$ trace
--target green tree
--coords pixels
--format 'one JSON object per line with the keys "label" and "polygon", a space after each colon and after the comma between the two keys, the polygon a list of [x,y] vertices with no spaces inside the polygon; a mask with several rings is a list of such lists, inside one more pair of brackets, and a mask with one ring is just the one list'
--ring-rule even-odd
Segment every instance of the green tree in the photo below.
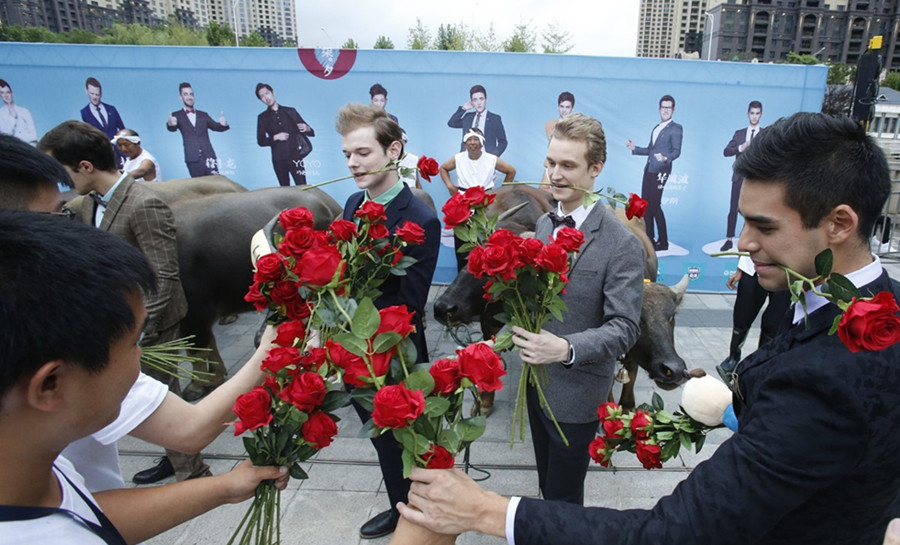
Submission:
{"label": "green tree", "polygon": [[470,49],[470,37],[468,31],[462,22],[456,25],[450,24],[444,25],[440,25],[435,40],[434,49],[441,50],[466,50]]}
{"label": "green tree", "polygon": [[240,39],[240,45],[244,47],[269,47],[268,42],[256,31],[255,31]]}
{"label": "green tree", "polygon": [[555,21],[548,24],[545,30],[541,35],[541,43],[544,53],[549,54],[564,54],[570,52],[574,47],[571,36],[568,31],[560,28]]}
{"label": "green tree", "polygon": [[232,46],[236,44],[234,32],[230,26],[218,23],[218,22],[211,20],[206,30],[206,38],[209,46]]}
{"label": "green tree", "polygon": [[61,39],[66,43],[75,44],[92,44],[97,43],[98,39],[97,35],[89,31],[81,29],[73,29],[60,35]]}
{"label": "green tree", "polygon": [[203,46],[208,45],[207,33],[200,29],[194,29],[186,27],[180,24],[171,24],[165,26],[163,30],[163,41],[160,45]]}
{"label": "green tree", "polygon": [[430,31],[427,27],[422,24],[421,20],[417,16],[416,21],[416,26],[409,28],[407,44],[408,49],[419,50],[430,49],[432,44],[432,39]]}
{"label": "green tree", "polygon": [[343,49],[358,49],[358,43],[356,42],[351,38],[350,38],[340,47]]}
{"label": "green tree", "polygon": [[853,95],[853,87],[849,85],[827,85],[824,97],[821,111],[826,114],[835,115],[849,115],[852,103]]}
{"label": "green tree", "polygon": [[798,54],[794,52],[789,52],[785,61],[786,64],[791,64],[814,65],[820,64],[820,62],[817,58],[810,54]]}
{"label": "green tree", "polygon": [[886,87],[896,90],[900,91],[900,73],[896,72],[889,72],[881,82],[880,85]]}
{"label": "green tree", "polygon": [[506,52],[534,52],[537,39],[534,31],[526,24],[520,24],[515,26],[512,36],[503,42],[503,50]]}
{"label": "green tree", "polygon": [[473,49],[479,51],[484,51],[495,52],[502,51],[502,44],[500,38],[496,33],[492,22],[491,22],[487,31],[483,33],[479,31],[473,32]]}
{"label": "green tree", "polygon": [[393,49],[395,48],[394,44],[391,39],[383,35],[379,35],[372,49]]}
{"label": "green tree", "polygon": [[856,66],[853,66],[838,62],[829,62],[825,62],[829,69],[827,79],[827,84],[832,85],[845,85],[854,81],[855,81],[856,71]]}
{"label": "green tree", "polygon": [[282,47],[289,48],[295,48],[297,47],[297,43],[292,39],[287,39],[283,41]]}

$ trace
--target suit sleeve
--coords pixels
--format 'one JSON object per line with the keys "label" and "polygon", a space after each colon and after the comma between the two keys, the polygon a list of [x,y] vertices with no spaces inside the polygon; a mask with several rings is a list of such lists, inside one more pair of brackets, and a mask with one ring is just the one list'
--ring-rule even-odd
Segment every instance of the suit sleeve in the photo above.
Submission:
{"label": "suit sleeve", "polygon": [[302,117],[296,109],[293,109],[293,111],[296,116],[297,120],[295,123],[303,123],[308,125],[309,129],[306,133],[299,133],[309,137],[315,137],[315,131],[312,126],[309,125]]}
{"label": "suit sleeve", "polygon": [[683,131],[683,127],[679,124],[672,123],[671,149],[670,153],[664,154],[666,157],[666,161],[670,163],[680,157],[682,147]]}
{"label": "suit sleeve", "polygon": [[462,107],[458,107],[456,111],[452,114],[447,124],[449,128],[463,128],[463,119],[465,115],[466,111]]}
{"label": "suit sleeve", "polygon": [[266,125],[264,115],[265,111],[264,113],[258,115],[257,124],[257,140],[258,146],[263,147],[272,146],[272,139],[270,135],[268,135],[265,125]]}
{"label": "suit sleeve", "polygon": [[116,108],[113,106],[109,105],[112,114],[111,117],[115,117],[114,126],[117,132],[125,128],[124,122]]}
{"label": "suit sleeve", "polygon": [[648,156],[650,152],[650,146],[652,146],[652,135],[650,143],[649,141],[647,147],[641,147],[637,146],[631,151],[632,155]]}
{"label": "suit sleeve", "polygon": [[139,248],[146,257],[158,279],[158,288],[156,293],[145,298],[148,315],[146,333],[150,335],[158,331],[159,321],[168,304],[178,291],[182,289],[180,280],[176,236],[176,226],[174,217],[168,206],[160,199],[153,197],[145,200],[135,209],[130,221],[132,230]]}
{"label": "suit sleeve", "polygon": [[[858,398],[841,380],[823,381],[820,374],[810,365],[804,373],[788,370],[774,374],[762,387],[762,393],[741,417],[739,432],[722,444],[708,461],[700,464],[677,486],[672,494],[664,497],[650,510],[617,510],[602,508],[586,508],[563,503],[523,499],[518,506],[515,519],[515,540],[517,545],[552,543],[556,545],[594,544],[611,545],[636,545],[650,543],[714,543],[718,545],[740,545],[767,542],[765,536],[779,523],[804,516],[797,508],[852,471],[863,459],[870,424]],[[811,529],[822,520],[806,520],[807,528]],[[793,528],[804,527],[804,521],[793,521]],[[795,542],[817,542],[797,538]],[[839,505],[832,505],[835,510],[845,509]]]}
{"label": "suit sleeve", "polygon": [[[636,237],[625,228],[618,224],[618,220],[610,214],[605,221],[615,222],[622,234],[614,238],[616,244],[608,250],[610,256],[615,256],[606,260],[606,268],[601,288],[603,295],[603,323],[598,327],[565,335],[566,339],[572,344],[576,355],[576,366],[581,362],[607,362],[614,361],[632,347],[640,335],[640,317],[643,293],[644,252],[641,244]],[[595,245],[603,241],[594,241]]]}
{"label": "suit sleeve", "polygon": [[177,111],[173,112],[172,111],[170,115],[176,119],[176,123],[174,126],[170,126],[167,120],[166,124],[166,127],[169,132],[174,132],[178,129],[180,121],[179,120],[177,115]]}
{"label": "suit sleeve", "polygon": [[723,152],[725,157],[737,156],[740,152],[738,147],[744,142],[745,138],[740,138],[740,134],[744,131],[741,130],[736,131],[731,140],[726,146]]}
{"label": "suit sleeve", "polygon": [[214,120],[207,112],[202,112],[206,119],[208,128],[216,132],[224,132],[230,129],[230,125],[223,125]]}
{"label": "suit sleeve", "polygon": [[496,155],[499,157],[506,150],[508,143],[504,127],[501,118],[498,114],[497,119],[497,142],[498,146]]}

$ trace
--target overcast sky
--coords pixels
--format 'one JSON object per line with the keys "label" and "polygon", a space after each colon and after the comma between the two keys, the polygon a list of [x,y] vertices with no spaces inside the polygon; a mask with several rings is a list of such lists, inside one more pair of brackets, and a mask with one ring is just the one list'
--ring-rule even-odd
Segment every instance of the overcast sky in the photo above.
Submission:
{"label": "overcast sky", "polygon": [[398,49],[406,49],[409,28],[414,27],[418,16],[434,37],[439,25],[463,23],[484,33],[492,22],[495,33],[501,40],[510,36],[515,25],[524,23],[539,31],[552,21],[570,33],[574,46],[572,54],[611,56],[635,56],[638,16],[638,0],[570,0],[562,2],[547,0],[478,0],[456,3],[444,1],[423,0],[296,0],[299,42],[300,47],[338,47],[351,37],[363,48],[371,48],[379,35],[384,35],[391,39]]}

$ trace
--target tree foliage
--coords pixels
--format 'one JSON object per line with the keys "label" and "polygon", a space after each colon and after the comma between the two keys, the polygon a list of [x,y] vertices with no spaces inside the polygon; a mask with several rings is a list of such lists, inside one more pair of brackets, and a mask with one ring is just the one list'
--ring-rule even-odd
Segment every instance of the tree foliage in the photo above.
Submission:
{"label": "tree foliage", "polygon": [[541,35],[541,43],[544,53],[549,54],[564,54],[570,52],[574,47],[571,36],[568,31],[560,28],[555,21],[548,24],[545,30]]}
{"label": "tree foliage", "polygon": [[849,115],[853,96],[853,88],[849,85],[827,85],[822,107],[822,113],[834,115]]}
{"label": "tree foliage", "polygon": [[231,27],[211,20],[206,30],[206,38],[209,46],[231,46],[235,44],[235,36]]}
{"label": "tree foliage", "polygon": [[391,39],[383,35],[379,35],[374,44],[373,49],[395,49],[394,44]]}
{"label": "tree foliage", "polygon": [[784,63],[788,64],[792,64],[813,65],[820,64],[820,61],[814,56],[810,54],[798,54],[794,52],[789,52]]}
{"label": "tree foliage", "polygon": [[900,73],[896,72],[889,72],[881,82],[880,85],[883,87],[887,87],[896,90],[900,91]]}
{"label": "tree foliage", "polygon": [[832,85],[843,85],[855,83],[857,67],[856,66],[838,62],[832,62],[830,61],[825,63],[829,69],[827,79],[827,84]]}
{"label": "tree foliage", "polygon": [[416,26],[409,29],[407,43],[408,49],[415,50],[419,50],[430,49],[432,45],[432,39],[430,31],[426,25],[425,27],[417,16],[416,21]]}
{"label": "tree foliage", "polygon": [[441,50],[452,50],[461,51],[470,50],[470,45],[471,41],[468,31],[463,22],[456,25],[450,24],[444,25],[440,25],[434,43],[434,49]]}
{"label": "tree foliage", "polygon": [[340,47],[343,49],[358,49],[358,44],[354,39],[350,38]]}
{"label": "tree foliage", "polygon": [[269,47],[269,43],[265,40],[259,32],[254,31],[246,36],[241,38],[240,39],[240,45],[244,47]]}
{"label": "tree foliage", "polygon": [[490,23],[487,32],[476,31],[473,35],[473,48],[478,51],[482,51],[495,52],[502,51],[502,43],[494,28],[493,23]]}
{"label": "tree foliage", "polygon": [[534,52],[537,40],[536,34],[528,25],[523,23],[515,26],[512,36],[503,42],[503,50],[506,52]]}

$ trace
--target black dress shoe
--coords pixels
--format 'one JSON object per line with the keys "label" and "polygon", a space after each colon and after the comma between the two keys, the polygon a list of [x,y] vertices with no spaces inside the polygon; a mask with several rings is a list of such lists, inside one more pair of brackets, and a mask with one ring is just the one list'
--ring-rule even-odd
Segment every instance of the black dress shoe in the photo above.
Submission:
{"label": "black dress shoe", "polygon": [[720,249],[720,251],[724,252],[729,250],[733,247],[733,243],[731,238],[728,238],[723,244]]}
{"label": "black dress shoe", "polygon": [[154,483],[174,475],[174,469],[166,455],[158,459],[157,465],[148,469],[139,472],[134,475],[132,481],[136,484],[149,484]]}
{"label": "black dress shoe", "polygon": [[361,539],[376,539],[393,533],[397,525],[399,518],[399,512],[392,510],[387,510],[375,516],[361,526],[360,533]]}
{"label": "black dress shoe", "polygon": [[656,251],[664,251],[668,250],[669,246],[668,242],[666,241],[657,241],[654,246]]}

